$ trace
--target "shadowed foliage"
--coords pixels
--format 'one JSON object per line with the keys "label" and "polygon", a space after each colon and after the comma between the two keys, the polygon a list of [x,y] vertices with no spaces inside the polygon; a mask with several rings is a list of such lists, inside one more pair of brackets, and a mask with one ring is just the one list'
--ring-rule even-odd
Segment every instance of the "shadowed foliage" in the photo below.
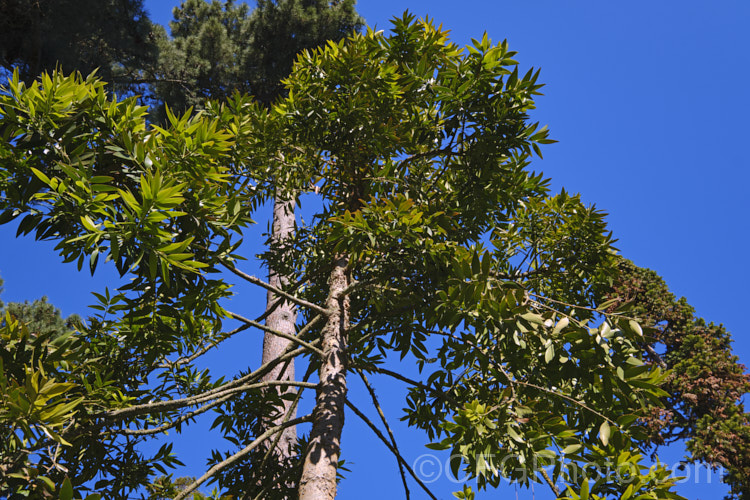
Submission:
{"label": "shadowed foliage", "polygon": [[143,0],[0,0],[0,66],[6,70],[19,69],[22,80],[30,83],[44,71],[54,70],[58,66],[68,72],[76,70],[86,74],[96,70],[101,77],[113,83],[127,83],[143,68],[155,64],[158,54],[153,26],[143,9]]}

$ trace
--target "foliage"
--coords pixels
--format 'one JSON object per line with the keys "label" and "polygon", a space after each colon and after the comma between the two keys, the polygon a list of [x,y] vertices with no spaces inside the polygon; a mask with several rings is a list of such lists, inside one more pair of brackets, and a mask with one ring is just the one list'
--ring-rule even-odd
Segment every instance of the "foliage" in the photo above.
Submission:
{"label": "foliage", "polygon": [[[76,323],[80,322],[80,318],[74,315],[66,319],[62,318],[60,311],[48,302],[47,296],[29,303],[28,301],[21,303],[8,303],[5,307],[4,311],[10,313],[11,316],[24,324],[26,328],[36,335],[49,335],[47,334],[59,335],[68,330],[72,329]],[[2,308],[2,303],[0,303],[0,308]]]}
{"label": "foliage", "polygon": [[112,82],[129,79],[137,69],[156,62],[157,48],[152,26],[143,8],[143,0],[40,0],[36,1],[20,0],[0,0],[0,67],[10,71],[18,68],[22,80],[29,83],[44,71],[51,71],[59,66],[68,72],[77,70],[87,74],[97,69],[100,76]]}
{"label": "foliage", "polygon": [[[156,479],[153,484],[146,486],[149,493],[148,500],[167,500],[175,497],[196,479],[193,477],[185,477],[177,478],[173,482],[171,476],[162,476]],[[220,496],[215,488],[208,497],[201,492],[193,492],[192,496],[192,500],[206,500],[210,499],[221,500],[232,500],[233,496]]]}
{"label": "foliage", "polygon": [[616,298],[632,307],[632,314],[640,318],[643,324],[652,327],[646,346],[650,362],[671,369],[662,388],[669,394],[664,399],[664,406],[653,407],[646,420],[651,442],[658,446],[684,439],[691,460],[725,468],[728,473],[724,479],[731,487],[732,498],[745,498],[750,492],[750,426],[741,399],[750,389],[750,381],[744,367],[731,352],[731,336],[722,325],[715,325],[695,316],[695,312],[684,297],[678,300],[668,289],[663,279],[651,270],[637,267],[628,260],[620,259],[618,263],[619,273],[613,287],[607,291],[608,298]]}
{"label": "foliage", "polygon": [[324,0],[260,0],[252,11],[243,3],[196,0],[186,0],[174,10],[174,19],[170,24],[172,37],[159,36],[159,63],[153,68],[145,67],[146,73],[153,73],[155,98],[157,102],[168,105],[172,110],[182,112],[192,106],[202,107],[207,100],[225,98],[236,92],[251,94],[262,103],[269,104],[284,91],[279,81],[289,74],[296,54],[305,49],[313,48],[330,39],[339,40],[361,26],[362,22],[354,9],[354,1],[329,2]]}
{"label": "foliage", "polygon": [[330,40],[338,41],[361,28],[363,24],[362,18],[355,12],[353,0],[341,0],[332,2],[327,0],[258,0],[256,8],[248,20],[248,30],[251,35],[244,56],[244,63],[250,91],[261,102],[270,103],[285,92],[284,87],[281,82],[291,71],[294,60],[301,51],[315,48]]}
{"label": "foliage", "polygon": [[[228,134],[216,130],[216,120],[174,118],[174,127],[159,133],[145,129],[145,110],[130,99],[121,102],[107,96],[100,81],[55,75],[26,87],[16,76],[2,98],[2,134],[11,141],[3,144],[3,182],[7,182],[6,220],[26,211],[18,233],[36,230],[37,238],[66,237],[66,243],[58,247],[66,261],[76,261],[80,270],[87,259],[92,273],[105,249],[119,271],[142,274],[116,295],[98,294],[97,314],[81,327],[80,350],[66,349],[79,363],[65,367],[82,398],[77,416],[65,433],[70,446],[57,460],[59,478],[67,470],[76,488],[98,475],[107,477],[97,482],[95,488],[109,498],[117,498],[136,486],[147,483],[152,472],[174,462],[166,445],[152,458],[145,458],[135,450],[144,437],[127,431],[127,418],[116,421],[126,429],[100,430],[107,420],[103,412],[184,390],[187,382],[201,376],[187,368],[175,368],[171,381],[180,380],[176,388],[167,382],[146,391],[148,377],[167,354],[186,349],[198,342],[211,342],[221,325],[212,321],[222,312],[216,298],[226,295],[224,284],[189,271],[207,265],[184,254],[185,246],[206,236],[221,233],[227,221],[240,226],[249,220],[220,191],[228,167],[216,165],[216,156],[227,151]],[[156,169],[168,158],[172,165],[181,165],[182,177],[175,171],[168,181]],[[35,449],[48,441],[44,434],[35,434],[39,442],[25,444]],[[177,204],[191,211],[195,218],[174,210]],[[171,301],[177,288],[192,290]],[[24,359],[17,359],[7,366],[24,366]],[[9,322],[10,334],[23,335]],[[154,297],[164,298],[155,311]],[[168,273],[170,266],[182,272]],[[156,154],[162,146],[165,157]],[[166,283],[160,277],[170,274]],[[179,226],[172,225],[179,216]],[[43,369],[54,372],[54,366]]]}
{"label": "foliage", "polygon": [[[529,169],[531,160],[549,140],[547,131],[528,119],[541,86],[534,71],[520,72],[507,43],[493,44],[486,36],[463,49],[450,42],[444,29],[407,14],[394,20],[390,34],[368,31],[302,54],[285,84],[289,95],[271,110],[238,95],[225,104],[207,104],[203,112],[178,117],[168,112],[164,128],[145,123],[146,110],[133,100],[109,98],[100,80],[53,73],[28,86],[15,76],[0,96],[0,184],[4,221],[23,216],[18,232],[56,241],[62,258],[94,272],[104,259],[131,280],[114,292],[98,293],[97,314],[79,327],[80,350],[58,382],[72,384],[60,399],[60,422],[20,413],[9,417],[9,430],[41,425],[53,436],[37,432],[18,443],[18,448],[60,446],[49,473],[53,487],[75,487],[81,495],[100,472],[93,488],[107,498],[120,498],[177,462],[166,445],[152,458],[137,454],[138,440],[185,426],[206,411],[217,409],[215,424],[233,444],[229,455],[217,450],[207,472],[176,495],[181,500],[206,481],[216,481],[224,494],[243,495],[268,472],[259,466],[242,486],[233,481],[232,468],[246,461],[262,460],[274,436],[285,427],[311,421],[310,441],[301,453],[300,489],[308,488],[313,467],[327,467],[323,488],[335,492],[344,406],[366,420],[345,389],[348,375],[385,374],[406,382],[409,389],[404,419],[424,432],[432,448],[452,450],[454,467],[477,479],[480,488],[498,486],[504,476],[522,485],[544,481],[562,498],[647,497],[676,498],[664,465],[642,465],[645,432],[638,421],[667,395],[658,385],[666,378],[660,367],[643,363],[641,327],[635,321],[596,302],[596,292],[615,276],[612,243],[601,212],[567,193],[551,194],[544,176]],[[216,379],[193,364],[204,353],[250,326],[269,331],[257,320],[229,309],[230,275],[258,285],[298,305],[304,319],[288,350],[268,364],[247,369],[230,380]],[[322,207],[283,249],[271,247],[263,259],[296,278],[282,291],[238,270],[241,237],[254,210],[280,188],[288,193],[313,192]],[[280,407],[274,385],[296,386],[292,408],[307,389],[317,389],[314,412],[269,427]],[[267,371],[297,356],[307,356],[311,370],[299,381],[260,381]],[[383,366],[397,357],[418,364],[423,378],[415,381]],[[405,486],[410,469],[397,444],[376,432],[396,456]],[[247,421],[232,420],[236,407],[269,408]],[[59,373],[56,354],[43,358],[45,373]],[[7,335],[23,338],[23,330],[9,323]],[[14,366],[29,366],[26,358],[12,361]],[[12,484],[19,494],[32,486]]]}
{"label": "foliage", "polygon": [[[30,304],[7,304],[0,326],[0,395],[2,399],[0,467],[4,480],[0,485],[0,493],[11,499],[22,493],[37,498],[73,498],[73,484],[69,477],[80,473],[79,482],[90,479],[97,466],[112,467],[106,460],[96,461],[114,450],[119,450],[121,458],[132,459],[138,464],[135,468],[121,467],[121,478],[109,481],[109,487],[115,487],[118,482],[133,483],[144,480],[143,457],[134,450],[136,442],[117,442],[105,433],[90,433],[88,442],[82,444],[80,439],[69,442],[62,435],[76,428],[76,420],[88,420],[86,415],[97,412],[103,404],[112,404],[124,398],[122,391],[129,387],[129,371],[119,360],[126,356],[116,345],[103,339],[85,338],[72,328],[81,321],[74,316],[64,321],[57,310],[43,299]],[[93,494],[86,498],[99,499],[101,494]],[[101,490],[106,491],[107,480]]]}
{"label": "foliage", "polygon": [[267,105],[284,91],[279,81],[288,75],[295,57],[301,50],[315,47],[330,39],[338,40],[362,26],[362,20],[354,9],[354,0],[331,2],[323,0],[259,0],[252,12],[245,2],[226,1],[186,0],[174,9],[174,20],[170,23],[171,35],[161,26],[150,21],[143,7],[143,0],[71,1],[49,1],[1,0],[0,6],[0,66],[9,72],[18,68],[21,80],[29,84],[42,72],[57,68],[89,74],[96,69],[103,80],[115,83],[113,90],[130,95],[140,94],[154,106],[153,119],[163,123],[166,119],[165,105],[180,113],[194,106],[202,107],[207,100],[229,97],[235,92],[252,94]]}

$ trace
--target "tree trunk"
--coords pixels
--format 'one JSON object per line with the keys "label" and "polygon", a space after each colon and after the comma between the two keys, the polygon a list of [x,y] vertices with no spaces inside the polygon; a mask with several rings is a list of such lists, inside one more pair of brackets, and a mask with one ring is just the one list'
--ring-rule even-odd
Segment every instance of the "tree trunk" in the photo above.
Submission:
{"label": "tree trunk", "polygon": [[329,280],[329,294],[325,305],[330,313],[322,334],[322,349],[324,354],[319,371],[320,382],[317,391],[315,408],[313,412],[313,423],[299,487],[299,500],[333,500],[336,495],[336,480],[342,430],[344,423],[344,410],[346,398],[346,346],[349,323],[349,298],[341,295],[349,283],[347,268],[349,261],[347,256],[339,256],[335,262]]}
{"label": "tree trunk", "polygon": [[[279,244],[292,237],[295,229],[294,201],[284,201],[277,195],[274,201],[271,241],[275,244]],[[292,335],[296,333],[296,306],[290,302],[284,301],[266,318],[266,324],[269,328]],[[267,363],[279,357],[289,347],[290,341],[267,332],[264,336],[262,358],[261,364]],[[281,461],[292,456],[292,449],[297,440],[296,428],[292,426],[284,430],[275,450]],[[294,359],[291,359],[285,369],[283,362],[263,377],[263,380],[295,380]],[[269,282],[272,286],[285,289],[289,282],[289,277],[270,268],[269,273]],[[278,417],[269,423],[269,427],[281,424],[292,403],[291,401],[285,401],[283,410]],[[277,298],[270,290],[267,295],[267,309],[271,307]],[[296,411],[287,417],[292,420],[296,415]],[[278,391],[282,392],[294,389],[286,389],[279,387]]]}

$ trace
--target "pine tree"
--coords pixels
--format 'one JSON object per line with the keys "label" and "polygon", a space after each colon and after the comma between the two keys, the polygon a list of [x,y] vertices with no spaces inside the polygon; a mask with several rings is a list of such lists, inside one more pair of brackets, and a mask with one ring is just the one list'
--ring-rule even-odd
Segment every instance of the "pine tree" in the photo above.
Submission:
{"label": "pine tree", "polygon": [[251,94],[257,100],[267,105],[283,94],[283,87],[280,82],[290,73],[295,58],[302,50],[314,48],[330,40],[339,40],[362,26],[362,20],[356,13],[353,0],[331,2],[324,0],[259,0],[252,12],[245,3],[198,0],[186,0],[174,10],[174,20],[170,23],[171,37],[159,37],[159,61],[152,76],[155,83],[154,96],[157,101],[179,113],[191,106],[203,107],[208,99],[225,99],[235,92]]}
{"label": "pine tree", "polygon": [[44,71],[50,71],[59,66],[66,72],[81,71],[84,75],[96,70],[100,76],[114,83],[130,84],[141,69],[155,64],[158,55],[154,27],[145,13],[142,0],[0,0],[0,67],[6,70],[19,69],[22,80],[30,83]]}

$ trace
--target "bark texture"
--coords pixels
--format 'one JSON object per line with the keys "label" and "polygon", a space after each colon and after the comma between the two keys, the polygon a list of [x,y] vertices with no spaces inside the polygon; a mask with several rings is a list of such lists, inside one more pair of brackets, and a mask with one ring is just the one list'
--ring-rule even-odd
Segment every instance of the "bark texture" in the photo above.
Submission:
{"label": "bark texture", "polygon": [[299,487],[299,500],[333,500],[336,495],[336,476],[340,450],[341,435],[344,423],[344,410],[346,399],[346,353],[347,333],[349,325],[349,300],[343,293],[349,284],[348,271],[348,256],[339,256],[336,260],[329,279],[329,293],[326,305],[330,313],[322,334],[322,348],[324,354],[319,371],[320,380],[316,397],[316,404],[313,413],[313,423]]}
{"label": "bark texture", "polygon": [[[294,201],[284,201],[277,196],[274,201],[272,229],[272,244],[277,245],[292,237],[295,229]],[[266,318],[266,325],[271,329],[292,335],[296,332],[295,326],[297,313],[295,305],[288,301],[284,301]],[[263,342],[262,365],[279,357],[287,348],[291,341],[270,333],[265,333]],[[285,428],[275,450],[281,460],[292,456],[291,451],[297,440],[296,428],[292,426]],[[295,374],[293,358],[284,369],[285,363],[277,365],[274,369],[264,376],[262,380],[294,380]],[[271,268],[269,274],[269,283],[274,287],[285,289],[289,283],[289,277]],[[281,425],[293,402],[286,400],[278,417],[269,423],[269,427]],[[267,309],[273,307],[274,302],[279,298],[270,290],[267,295]],[[297,411],[293,411],[288,419],[294,419]],[[279,387],[279,391],[290,390]]]}

